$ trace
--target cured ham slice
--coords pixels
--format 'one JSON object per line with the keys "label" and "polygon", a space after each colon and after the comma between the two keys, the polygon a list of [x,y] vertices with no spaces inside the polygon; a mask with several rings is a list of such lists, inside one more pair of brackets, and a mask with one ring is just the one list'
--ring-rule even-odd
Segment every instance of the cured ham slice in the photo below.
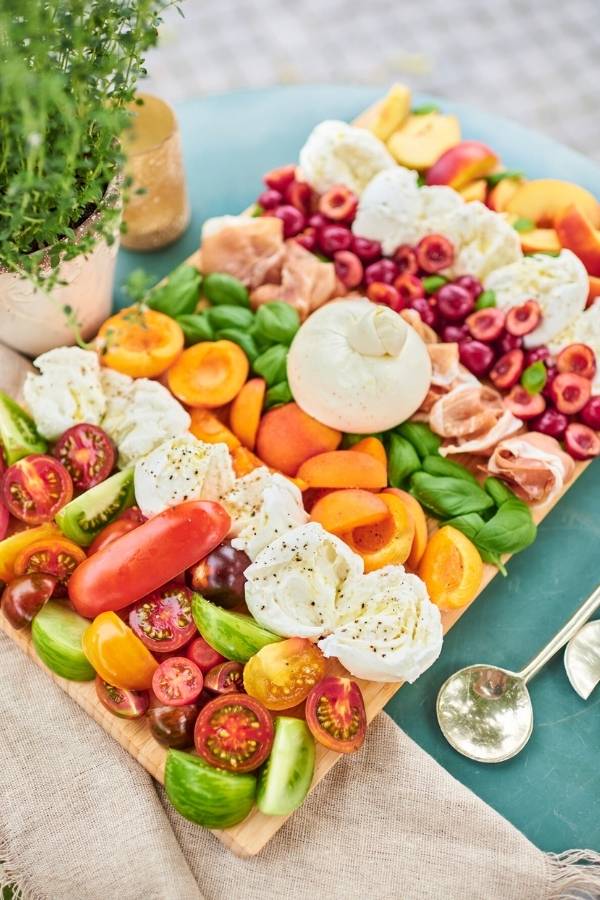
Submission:
{"label": "cured ham slice", "polygon": [[423,322],[418,312],[412,309],[404,309],[399,314],[414,328],[417,333],[426,344],[438,343],[439,339],[435,331]]}
{"label": "cured ham slice", "polygon": [[285,252],[285,246],[283,238],[283,223],[276,217],[225,216],[221,218],[208,220],[203,227],[201,252],[203,273],[226,273],[240,280],[251,290],[267,282],[279,282]]}
{"label": "cured ham slice", "polygon": [[302,320],[325,303],[335,295],[336,283],[335,269],[332,263],[322,261],[315,255],[293,240],[288,240],[285,244],[285,249],[282,265],[280,282],[276,284],[264,284],[252,292],[250,301],[255,308],[264,303],[278,300],[288,303],[296,308]]}
{"label": "cured ham slice", "polygon": [[530,432],[501,441],[497,445],[487,463],[485,471],[506,481],[521,498],[535,504],[546,503],[562,490],[563,486],[572,477],[575,467],[573,459],[563,451],[555,438],[536,432]]}
{"label": "cured ham slice", "polygon": [[440,454],[468,453],[488,455],[499,441],[520,429],[523,423],[503,406],[501,395],[492,388],[481,384],[468,382],[457,386],[434,402],[429,414],[429,424],[431,429],[448,441],[440,449]]}

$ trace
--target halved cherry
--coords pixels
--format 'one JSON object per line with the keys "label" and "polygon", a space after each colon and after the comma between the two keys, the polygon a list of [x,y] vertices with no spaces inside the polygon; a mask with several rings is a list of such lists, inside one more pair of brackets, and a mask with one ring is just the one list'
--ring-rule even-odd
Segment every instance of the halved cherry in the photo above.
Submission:
{"label": "halved cherry", "polygon": [[234,693],[221,695],[208,703],[201,711],[196,721],[194,732],[194,742],[198,754],[211,765],[234,772],[249,772],[259,767],[268,758],[273,742],[274,730],[271,715],[257,700],[242,693]]}
{"label": "halved cherry", "polygon": [[491,342],[499,338],[504,329],[505,321],[505,315],[501,310],[495,307],[490,307],[477,310],[467,317],[466,322],[468,328],[474,339],[487,343]]}
{"label": "halved cherry", "polygon": [[582,410],[590,398],[591,392],[591,384],[589,380],[573,372],[564,372],[556,376],[552,381],[550,388],[550,393],[558,410],[568,415],[574,414]]}
{"label": "halved cherry", "polygon": [[296,170],[296,166],[292,164],[280,167],[269,171],[263,177],[263,181],[268,188],[279,191],[282,195],[288,186],[295,180]]}
{"label": "halved cherry", "polygon": [[203,675],[197,665],[186,657],[174,656],[163,660],[154,673],[152,679],[152,690],[160,702],[166,705],[178,707],[193,703],[201,694],[203,687]]}
{"label": "halved cherry", "polygon": [[117,717],[127,719],[134,719],[142,717],[147,711],[149,704],[149,691],[138,691],[128,690],[116,687],[103,680],[100,676],[96,676],[95,683],[96,693],[102,705]]}
{"label": "halved cherry", "polygon": [[[513,335],[505,331],[495,343],[495,345],[499,353],[503,355],[513,350],[522,348],[523,340],[520,336]],[[531,363],[527,363],[528,366]]]}
{"label": "halved cherry", "polygon": [[369,264],[379,259],[382,255],[382,248],[380,242],[362,237],[354,235],[352,241],[351,249],[359,258],[363,264]]}
{"label": "halved cherry", "polygon": [[[188,645],[185,649],[185,656],[195,662],[205,676],[214,666],[217,666],[227,660],[207,643],[202,636],[196,636]],[[205,687],[207,681],[205,677]]]}
{"label": "halved cherry", "polygon": [[525,363],[527,367],[537,361],[542,360],[548,368],[551,362],[552,355],[548,347],[543,345],[526,351]]}
{"label": "halved cherry", "polygon": [[308,226],[300,233],[294,236],[294,240],[306,249],[312,252],[316,249],[318,242],[318,236],[317,229],[311,226]]}
{"label": "halved cherry", "polygon": [[244,668],[239,662],[233,661],[223,661],[209,670],[205,676],[205,688],[215,693],[222,694],[238,692],[244,692],[244,687],[243,676]]}
{"label": "halved cherry", "polygon": [[167,652],[177,650],[189,641],[197,631],[193,618],[191,605],[192,593],[184,584],[170,582],[135,603],[129,614],[129,626],[150,651]]}
{"label": "halved cherry", "polygon": [[600,429],[600,396],[595,396],[590,398],[579,414],[583,423],[592,428],[597,430]]}
{"label": "halved cherry", "polygon": [[457,284],[446,284],[439,289],[436,295],[439,313],[446,319],[451,322],[462,322],[473,309],[475,304],[475,299],[468,289]]}
{"label": "halved cherry", "polygon": [[565,347],[558,355],[556,361],[556,365],[559,373],[575,373],[585,378],[592,379],[596,370],[596,360],[594,351],[588,345],[581,343],[574,343]]}
{"label": "halved cherry", "polygon": [[472,295],[475,300],[483,293],[483,286],[478,279],[471,275],[463,275],[455,279],[453,283],[464,288]]}
{"label": "halved cherry", "polygon": [[546,405],[546,401],[541,393],[532,395],[523,387],[519,384],[515,384],[508,395],[504,399],[504,404],[516,417],[526,420],[539,416],[544,410]]}
{"label": "halved cherry", "polygon": [[30,575],[36,573],[41,573],[52,576],[56,579],[55,596],[65,596],[67,582],[79,564],[86,559],[86,553],[75,543],[63,537],[52,537],[34,542],[25,548],[17,557],[14,563],[14,575]]}
{"label": "halved cherry", "polygon": [[454,260],[454,248],[451,242],[445,237],[439,234],[431,234],[423,238],[418,244],[416,248],[416,254],[418,263],[421,269],[428,273],[434,273],[449,267]]}
{"label": "halved cherry", "polygon": [[115,465],[116,455],[114,444],[106,433],[98,426],[86,423],[82,423],[71,427],[59,438],[53,450],[53,454],[64,466],[70,474],[75,488],[84,491],[104,481],[110,474]]}
{"label": "halved cherry", "polygon": [[285,203],[293,206],[305,216],[308,217],[311,211],[312,191],[309,185],[305,182],[294,181],[285,189]]}
{"label": "halved cherry", "polygon": [[542,317],[542,312],[538,303],[533,299],[529,299],[524,303],[509,310],[506,316],[505,327],[508,332],[516,336],[523,336],[534,330],[540,322]]}
{"label": "halved cherry", "polygon": [[20,460],[7,468],[2,479],[2,487],[4,502],[10,513],[29,525],[35,525],[51,521],[62,507],[71,500],[73,493],[73,482],[65,467],[50,455],[33,454]]}
{"label": "halved cherry", "polygon": [[417,273],[419,265],[417,259],[417,255],[414,249],[409,245],[400,245],[394,252],[392,258],[398,269],[399,275],[413,275]]}
{"label": "halved cherry", "polygon": [[325,747],[341,753],[350,753],[359,749],[364,741],[367,727],[366,714],[362,694],[357,683],[351,679],[333,676],[328,676],[318,683],[311,691],[306,702],[305,712],[307,724],[315,739]]}
{"label": "halved cherry", "polygon": [[407,303],[400,295],[396,288],[389,284],[375,281],[370,283],[367,288],[367,296],[372,302],[385,304],[395,311],[398,312],[407,307]]}
{"label": "halved cherry", "polygon": [[425,297],[425,291],[421,281],[416,275],[404,273],[395,278],[393,285],[398,292],[400,296],[407,304],[411,304],[416,299]]}
{"label": "halved cherry", "polygon": [[50,598],[54,592],[57,582],[54,576],[39,573],[28,575],[22,575],[11,580],[4,588],[0,601],[0,606],[8,620],[14,628],[19,629],[23,628],[30,624],[35,616]]}
{"label": "halved cherry", "polygon": [[350,289],[358,287],[363,279],[363,266],[359,258],[352,251],[337,251],[333,256],[336,275],[345,286]]}
{"label": "halved cherry", "polygon": [[487,374],[494,362],[494,352],[491,346],[478,340],[469,339],[459,341],[459,354],[460,362],[473,374],[479,378]]}
{"label": "halved cherry", "polygon": [[567,416],[553,408],[547,408],[542,414],[529,422],[530,429],[555,438],[559,439],[563,436],[569,421]]}
{"label": "halved cherry", "polygon": [[524,368],[524,362],[525,356],[522,350],[518,349],[514,349],[505,354],[501,357],[497,361],[489,373],[489,377],[497,388],[503,390],[508,390],[519,380]]}
{"label": "halved cherry", "polygon": [[348,222],[354,217],[358,203],[358,199],[354,193],[345,185],[339,184],[332,187],[320,197],[318,207],[321,214],[332,220]]}
{"label": "halved cherry", "polygon": [[398,268],[393,260],[384,258],[372,263],[365,268],[365,281],[368,286],[373,282],[383,282],[387,284],[392,284],[398,275]]}
{"label": "halved cherry", "polygon": [[571,422],[568,426],[564,435],[566,449],[573,458],[580,460],[593,458],[600,454],[600,438],[596,432],[587,426],[580,423]]}

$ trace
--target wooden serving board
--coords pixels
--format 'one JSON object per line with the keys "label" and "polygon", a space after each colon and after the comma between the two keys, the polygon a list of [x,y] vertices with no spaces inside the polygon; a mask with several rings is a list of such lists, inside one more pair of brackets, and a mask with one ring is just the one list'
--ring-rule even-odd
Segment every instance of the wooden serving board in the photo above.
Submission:
{"label": "wooden serving board", "polygon": [[[17,643],[30,658],[41,668],[159,782],[164,784],[164,772],[167,750],[159,745],[151,734],[146,719],[129,721],[117,718],[102,706],[96,696],[94,681],[84,683],[65,680],[49,670],[36,655],[29,630],[16,631],[8,622],[0,610],[0,630]],[[271,817],[263,815],[255,807],[246,819],[234,827],[213,833],[235,854],[243,858],[258,854],[289,817]],[[378,714],[402,685],[398,683],[380,683],[357,680],[361,687],[369,722]],[[340,755],[317,744],[315,773],[311,790],[315,787],[339,759]],[[574,476],[566,488],[549,503],[532,512],[537,524],[544,518],[588,466],[587,462],[576,464]],[[443,629],[446,634],[467,610],[467,606],[460,609],[442,612]],[[497,568],[486,563],[479,594],[497,574]],[[364,126],[374,114],[377,104],[357,118],[355,124]],[[337,661],[329,661],[328,670],[331,674],[347,674]],[[196,252],[188,260],[189,264],[200,266],[200,253]],[[432,518],[429,522],[431,532],[439,524]]]}

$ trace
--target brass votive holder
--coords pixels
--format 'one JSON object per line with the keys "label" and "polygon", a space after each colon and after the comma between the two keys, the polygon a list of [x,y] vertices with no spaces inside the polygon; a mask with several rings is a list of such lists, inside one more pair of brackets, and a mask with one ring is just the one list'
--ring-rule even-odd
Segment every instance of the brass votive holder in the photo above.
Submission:
{"label": "brass votive holder", "polygon": [[132,125],[122,134],[122,143],[126,156],[125,173],[132,178],[123,215],[127,228],[121,239],[122,246],[132,250],[147,251],[162,248],[178,239],[190,223],[190,208],[187,193],[179,127],[173,110],[166,102],[150,94],[139,93],[135,96],[143,101],[142,105],[133,102],[130,107],[133,114]]}

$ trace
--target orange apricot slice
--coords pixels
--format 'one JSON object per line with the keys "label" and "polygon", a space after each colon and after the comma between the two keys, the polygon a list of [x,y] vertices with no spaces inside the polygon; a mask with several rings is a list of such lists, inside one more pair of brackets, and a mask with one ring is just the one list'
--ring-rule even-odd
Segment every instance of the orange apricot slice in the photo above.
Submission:
{"label": "orange apricot slice", "polygon": [[442,609],[454,609],[463,607],[470,603],[478,593],[483,575],[483,563],[475,546],[464,534],[451,526],[444,526],[434,533],[430,539],[420,563],[418,573],[425,583],[431,600]]}
{"label": "orange apricot slice", "polygon": [[409,493],[400,489],[394,488],[387,488],[383,493],[395,495],[400,498],[405,505],[414,525],[415,531],[410,553],[405,562],[407,567],[416,571],[419,563],[426,549],[428,538],[428,531],[426,515],[423,509],[417,500]]}
{"label": "orange apricot slice", "polygon": [[341,534],[362,526],[368,526],[381,522],[389,516],[389,510],[387,505],[381,497],[368,491],[359,489],[345,489],[331,492],[317,501],[311,509],[311,519],[319,523],[328,531],[334,534]]}
{"label": "orange apricot slice", "polygon": [[354,445],[350,449],[355,452],[359,452],[367,454],[379,461],[387,468],[387,456],[385,448],[381,440],[374,437],[366,437]]}
{"label": "orange apricot slice", "polygon": [[240,441],[236,435],[229,429],[213,414],[206,409],[198,408],[194,408],[191,412],[191,417],[190,432],[200,440],[206,443],[225,443],[231,451],[240,446]]}
{"label": "orange apricot slice", "polygon": [[[294,403],[289,403],[268,411],[261,419],[257,435],[255,448],[258,455],[269,466],[287,475],[295,476],[300,466],[309,458],[328,451],[334,451],[339,446],[342,436],[340,432],[321,423],[303,411]],[[344,487],[354,485],[340,485]]]}
{"label": "orange apricot slice", "polygon": [[242,446],[239,446],[232,451],[232,462],[235,473],[237,477],[242,477],[257,468],[266,465],[263,461],[247,448]]}
{"label": "orange apricot slice", "polygon": [[363,488],[369,490],[378,490],[387,486],[387,471],[385,465],[368,454],[354,452],[350,450],[338,450],[323,453],[313,456],[302,464],[298,470],[297,475],[307,483],[309,487],[322,488]]}
{"label": "orange apricot slice", "polygon": [[230,412],[230,425],[233,432],[242,444],[250,450],[254,450],[263,406],[266,388],[266,382],[261,378],[253,378],[245,383],[233,401]]}
{"label": "orange apricot slice", "polygon": [[168,371],[168,386],[177,399],[189,406],[210,408],[223,406],[231,401],[238,394],[246,380],[249,369],[248,359],[242,349],[236,344],[226,339],[213,342],[205,342],[197,344],[184,351]]}
{"label": "orange apricot slice", "polygon": [[366,572],[370,572],[388,565],[398,565],[404,563],[409,556],[414,538],[415,526],[402,499],[394,495],[383,493],[378,496],[384,503],[388,511],[386,518],[376,524],[360,526],[341,536],[351,548],[363,558]]}
{"label": "orange apricot slice", "polygon": [[123,310],[105,320],[98,333],[97,342],[101,363],[107,367],[132,377],[145,377],[152,378],[160,375],[170,367],[182,351],[184,344],[184,337],[182,329],[174,319],[160,312],[134,306]]}

